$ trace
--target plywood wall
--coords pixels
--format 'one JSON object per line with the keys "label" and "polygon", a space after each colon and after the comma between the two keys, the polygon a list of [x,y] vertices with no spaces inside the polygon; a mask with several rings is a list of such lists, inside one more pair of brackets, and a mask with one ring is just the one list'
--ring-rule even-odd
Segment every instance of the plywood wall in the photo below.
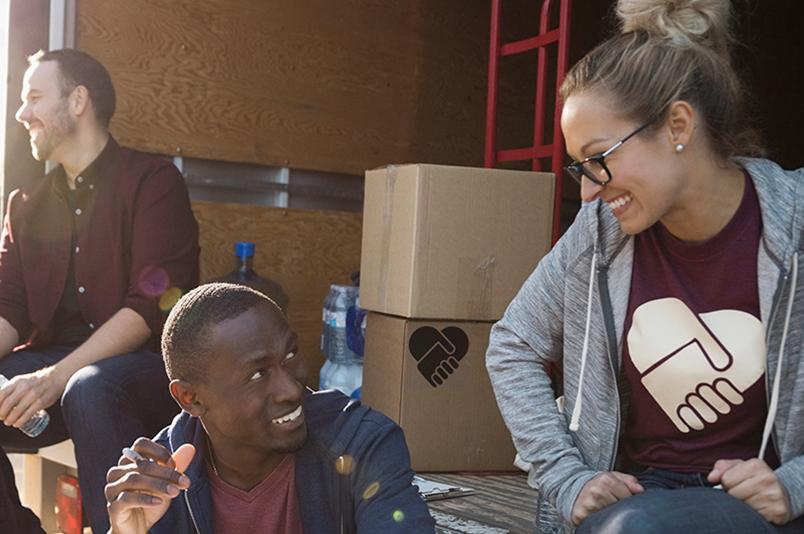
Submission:
{"label": "plywood wall", "polygon": [[234,266],[233,244],[240,240],[256,242],[254,269],[259,275],[269,277],[280,283],[290,298],[289,321],[299,336],[300,348],[306,359],[311,384],[317,387],[319,370],[324,361],[320,351],[321,317],[322,305],[332,283],[349,283],[349,274],[360,267],[362,215],[353,213],[303,210],[290,210],[249,205],[205,202],[195,201],[192,207],[200,229],[201,263],[201,280],[205,281],[230,273]]}
{"label": "plywood wall", "polygon": [[391,162],[430,162],[481,165],[485,106],[489,3],[460,0],[407,0],[402,2],[374,0],[77,0],[77,46],[98,57],[111,72],[118,91],[119,107],[111,129],[122,143],[151,152],[359,174],[367,169]]}

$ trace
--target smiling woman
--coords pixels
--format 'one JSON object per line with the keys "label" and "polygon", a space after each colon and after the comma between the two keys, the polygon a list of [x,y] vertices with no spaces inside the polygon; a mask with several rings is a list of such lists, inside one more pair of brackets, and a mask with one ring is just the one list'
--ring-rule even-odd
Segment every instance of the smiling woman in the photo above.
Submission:
{"label": "smiling woman", "polygon": [[[798,279],[798,262],[804,248],[804,169],[787,172],[771,161],[749,157],[763,152],[744,112],[742,85],[731,60],[730,0],[618,0],[620,33],[599,45],[571,69],[562,86],[564,106],[560,124],[573,162],[566,171],[581,184],[582,207],[574,224],[539,265],[492,331],[486,363],[502,414],[540,492],[578,532],[652,532],[656,531],[763,532],[804,528],[804,419],[789,408],[802,402],[795,393],[804,383],[800,337],[804,328],[804,279]],[[561,360],[566,412],[558,412],[545,367]]]}

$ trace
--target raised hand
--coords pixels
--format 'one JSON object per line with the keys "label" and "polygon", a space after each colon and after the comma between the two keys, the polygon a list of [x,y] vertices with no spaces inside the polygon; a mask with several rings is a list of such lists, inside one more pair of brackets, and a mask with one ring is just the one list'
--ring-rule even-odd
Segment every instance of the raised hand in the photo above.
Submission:
{"label": "raised hand", "polygon": [[181,445],[172,455],[166,448],[146,438],[138,438],[131,448],[143,458],[135,461],[125,456],[121,457],[117,466],[113,467],[108,471],[105,492],[112,534],[145,534],[168,510],[171,500],[179,495],[182,490],[190,487],[190,479],[182,473],[190,463],[195,453],[195,447],[190,444]]}

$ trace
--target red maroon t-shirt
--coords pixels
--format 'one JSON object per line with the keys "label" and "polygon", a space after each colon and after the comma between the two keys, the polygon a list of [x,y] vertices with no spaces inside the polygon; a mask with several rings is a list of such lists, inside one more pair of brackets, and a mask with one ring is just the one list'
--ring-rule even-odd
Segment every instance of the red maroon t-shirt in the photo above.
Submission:
{"label": "red maroon t-shirt", "polygon": [[718,459],[750,459],[758,454],[767,409],[764,378],[766,357],[763,325],[760,320],[757,274],[757,256],[762,226],[760,208],[752,182],[746,174],[743,199],[732,219],[720,233],[704,243],[689,244],[675,238],[660,222],[636,236],[631,290],[624,332],[623,369],[632,392],[623,443],[626,458],[633,464],[684,472],[708,472]]}
{"label": "red maroon t-shirt", "polygon": [[267,478],[248,492],[230,485],[216,475],[212,469],[208,469],[212,497],[213,525],[215,534],[241,534],[253,532],[266,532],[285,534],[303,534],[295,485],[295,460],[293,455],[288,455]]}

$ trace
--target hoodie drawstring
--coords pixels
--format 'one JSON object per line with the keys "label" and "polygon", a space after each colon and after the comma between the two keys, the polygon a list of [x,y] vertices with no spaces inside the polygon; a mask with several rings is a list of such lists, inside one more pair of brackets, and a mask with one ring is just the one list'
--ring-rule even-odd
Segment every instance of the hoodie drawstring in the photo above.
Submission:
{"label": "hoodie drawstring", "polygon": [[761,445],[758,457],[760,459],[764,459],[766,451],[778,406],[778,402],[781,374],[785,349],[785,343],[787,338],[789,326],[791,318],[797,284],[798,264],[798,256],[794,252],[792,264],[790,289],[780,345],[771,397],[768,409],[768,412],[764,427]]}
{"label": "hoodie drawstring", "polygon": [[587,308],[585,329],[578,386],[576,397],[569,427],[570,431],[577,432],[579,428],[579,421],[582,409],[582,399],[585,369],[587,359],[589,340],[589,335],[591,323],[591,318],[594,283],[596,271],[597,252],[595,249],[592,259],[590,273],[589,286],[587,300]]}

